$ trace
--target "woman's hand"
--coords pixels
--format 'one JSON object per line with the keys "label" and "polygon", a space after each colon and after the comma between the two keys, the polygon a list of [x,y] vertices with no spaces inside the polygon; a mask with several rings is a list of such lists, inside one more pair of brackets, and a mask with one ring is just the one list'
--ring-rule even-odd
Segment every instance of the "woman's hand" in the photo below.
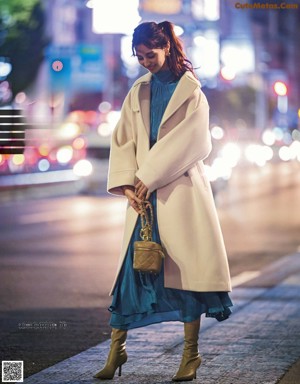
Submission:
{"label": "woman's hand", "polygon": [[140,179],[135,186],[135,193],[138,198],[142,200],[147,200],[150,196],[150,194],[147,187],[146,186]]}
{"label": "woman's hand", "polygon": [[137,196],[132,186],[123,186],[123,192],[126,197],[127,197],[128,201],[132,208],[134,208],[137,213],[140,213],[139,204],[140,204],[142,200],[139,198]]}

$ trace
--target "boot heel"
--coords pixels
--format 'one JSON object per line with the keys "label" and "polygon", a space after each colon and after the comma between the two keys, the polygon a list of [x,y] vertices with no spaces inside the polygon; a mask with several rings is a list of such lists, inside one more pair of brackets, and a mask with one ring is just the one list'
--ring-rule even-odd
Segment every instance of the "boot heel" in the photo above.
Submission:
{"label": "boot heel", "polygon": [[127,360],[127,355],[125,347],[126,341],[127,331],[116,329],[112,329],[110,350],[104,368],[92,377],[104,380],[111,380],[114,376],[118,369],[118,375],[121,376],[122,366]]}

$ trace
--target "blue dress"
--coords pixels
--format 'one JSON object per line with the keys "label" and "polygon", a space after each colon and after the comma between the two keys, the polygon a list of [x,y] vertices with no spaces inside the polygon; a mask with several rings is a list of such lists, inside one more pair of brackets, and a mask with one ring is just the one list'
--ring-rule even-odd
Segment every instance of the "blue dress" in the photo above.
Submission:
{"label": "blue dress", "polygon": [[[113,299],[110,307],[111,315],[110,325],[114,328],[127,330],[165,321],[176,321],[189,322],[195,320],[205,313],[207,317],[213,317],[220,321],[227,319],[232,311],[228,308],[233,305],[227,292],[197,292],[168,288],[164,288],[164,273],[163,266],[160,274],[154,275],[133,271],[133,264],[134,242],[140,240],[141,222],[138,220],[131,238],[124,261],[113,292]],[[166,107],[176,87],[178,82],[170,71],[161,71],[152,76],[151,84],[150,133],[150,147],[154,146],[157,139],[158,129]],[[154,212],[153,241],[160,243],[159,231],[156,213],[156,190],[149,196]]]}

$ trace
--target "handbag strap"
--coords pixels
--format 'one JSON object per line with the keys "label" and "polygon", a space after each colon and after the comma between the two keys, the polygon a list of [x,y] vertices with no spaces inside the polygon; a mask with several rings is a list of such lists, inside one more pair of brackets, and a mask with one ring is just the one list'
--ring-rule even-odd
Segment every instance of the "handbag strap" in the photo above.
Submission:
{"label": "handbag strap", "polygon": [[[139,205],[140,211],[141,225],[142,227],[140,231],[140,237],[141,237],[143,241],[152,241],[152,229],[154,217],[153,214],[153,208],[150,202],[146,200],[144,200]],[[149,215],[150,212],[150,217]]]}

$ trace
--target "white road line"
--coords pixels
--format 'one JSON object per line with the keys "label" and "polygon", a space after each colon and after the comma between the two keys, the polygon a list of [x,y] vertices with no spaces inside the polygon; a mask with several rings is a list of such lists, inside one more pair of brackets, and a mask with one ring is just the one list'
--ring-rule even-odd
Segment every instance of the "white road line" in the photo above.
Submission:
{"label": "white road line", "polygon": [[40,212],[20,215],[17,219],[17,224],[34,224],[48,222],[68,220],[90,219],[95,217],[99,220],[104,217],[106,219],[110,221],[115,218],[119,221],[120,220],[125,217],[126,202],[124,198],[124,201],[116,201],[109,204],[105,204],[96,210],[91,203],[86,204],[78,202],[75,206],[70,207],[68,212],[64,210],[46,211]]}
{"label": "white road line", "polygon": [[231,279],[232,287],[235,287],[240,285],[253,279],[261,274],[261,272],[259,271],[245,271],[236,276],[235,276]]}
{"label": "white road line", "polygon": [[64,211],[59,212],[58,211],[54,212],[46,212],[31,214],[23,215],[18,218],[18,223],[21,224],[28,224],[39,223],[55,221],[66,220],[70,219],[70,217],[68,217]]}

